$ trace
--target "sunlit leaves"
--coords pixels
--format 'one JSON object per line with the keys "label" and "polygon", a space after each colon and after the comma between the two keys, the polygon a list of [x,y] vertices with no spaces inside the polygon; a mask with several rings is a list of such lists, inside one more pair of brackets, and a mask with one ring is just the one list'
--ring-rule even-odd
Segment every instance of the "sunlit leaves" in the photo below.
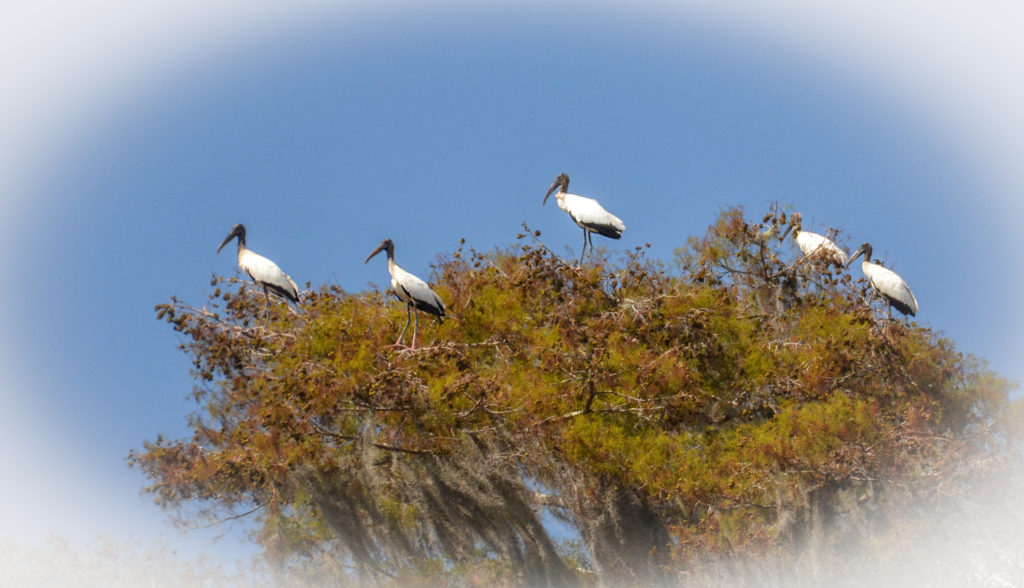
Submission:
{"label": "sunlit leaves", "polygon": [[[343,561],[399,577],[413,569],[443,575],[453,570],[489,570],[496,574],[569,574],[564,562],[551,560],[552,538],[537,522],[541,508],[549,508],[579,533],[595,566],[607,578],[665,572],[706,550],[764,550],[801,534],[813,496],[836,496],[872,481],[872,500],[933,485],[943,468],[980,464],[1020,436],[1021,409],[1006,394],[1013,387],[928,327],[876,319],[847,275],[819,259],[803,259],[780,239],[787,215],[774,208],[758,223],[749,222],[738,209],[724,211],[706,234],[676,252],[677,276],[636,248],[614,263],[602,258],[578,270],[549,251],[537,233],[526,228],[515,245],[490,253],[461,248],[439,261],[432,278],[451,315],[443,325],[422,320],[419,350],[391,346],[405,319],[405,308],[375,292],[349,293],[327,286],[304,294],[297,310],[280,303],[265,308],[261,292],[215,277],[209,303],[200,309],[175,300],[157,307],[157,316],[183,335],[182,347],[193,359],[198,409],[191,417],[192,439],[150,442],[130,459],[153,480],[148,490],[169,508],[199,502],[228,512],[259,504],[264,544],[292,557],[334,550]],[[613,553],[641,540],[645,561],[627,561]],[[629,516],[666,532],[629,536]],[[516,549],[534,550],[536,570],[515,559]]]}

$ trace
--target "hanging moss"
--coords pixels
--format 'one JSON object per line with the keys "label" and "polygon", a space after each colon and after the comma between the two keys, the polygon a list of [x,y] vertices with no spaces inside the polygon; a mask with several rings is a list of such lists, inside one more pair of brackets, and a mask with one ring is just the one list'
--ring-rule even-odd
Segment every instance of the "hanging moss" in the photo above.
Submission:
{"label": "hanging moss", "polygon": [[431,279],[449,308],[449,320],[421,324],[419,350],[391,346],[405,320],[405,308],[375,293],[351,293],[325,286],[304,294],[297,310],[273,305],[265,328],[263,295],[232,279],[216,278],[209,303],[201,308],[173,299],[156,312],[185,338],[181,349],[193,358],[198,409],[190,418],[192,438],[148,442],[129,459],[153,481],[147,489],[166,508],[200,505],[199,516],[221,517],[258,507],[259,539],[285,569],[328,554],[343,564],[340,576],[400,583],[417,575],[426,581],[544,585],[661,581],[679,577],[709,554],[769,552],[837,526],[866,543],[879,532],[869,513],[943,486],[944,491],[969,492],[966,472],[991,468],[1015,455],[1023,408],[1008,396],[1013,386],[926,325],[880,320],[862,284],[818,261],[796,258],[779,242],[786,216],[774,208],[757,224],[731,208],[707,232],[676,252],[676,275],[636,247],[614,263],[602,258],[578,271],[558,258],[528,229],[514,246],[488,253],[460,249],[438,263]]}

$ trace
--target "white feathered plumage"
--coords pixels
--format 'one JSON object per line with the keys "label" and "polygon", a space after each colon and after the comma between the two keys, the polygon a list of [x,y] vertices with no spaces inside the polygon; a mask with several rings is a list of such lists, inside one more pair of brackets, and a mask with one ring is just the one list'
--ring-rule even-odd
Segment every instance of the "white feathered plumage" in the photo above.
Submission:
{"label": "white feathered plumage", "polygon": [[792,214],[790,222],[782,238],[784,239],[792,229],[797,245],[806,257],[815,256],[830,261],[842,266],[847,264],[847,254],[831,240],[820,234],[802,230],[802,218],[799,212]]}
{"label": "white feathered plumage", "polygon": [[593,249],[591,233],[597,233],[613,239],[619,239],[625,228],[623,221],[606,210],[594,199],[568,193],[569,179],[567,174],[562,173],[557,176],[544,198],[543,205],[554,190],[560,188],[556,196],[559,207],[568,213],[575,223],[583,229],[584,237],[580,260],[581,266],[584,253],[589,242],[592,254]]}
{"label": "white feathered plumage", "polygon": [[888,308],[890,318],[892,306],[905,315],[915,316],[918,311],[918,304],[913,294],[904,280],[893,271],[870,261],[872,253],[872,246],[868,243],[863,243],[852,256],[846,266],[848,266],[863,253],[865,258],[862,264],[862,270],[874,288],[886,301]]}
{"label": "white feathered plumage", "polygon": [[254,282],[263,288],[266,301],[269,305],[269,298],[268,291],[294,302],[298,302],[298,289],[294,281],[272,261],[246,248],[246,228],[241,224],[236,224],[218,248],[217,253],[234,238],[238,238],[238,266],[247,273]]}
{"label": "white feathered plumage", "polygon": [[[411,315],[413,308],[435,315],[442,323],[445,316],[445,307],[443,301],[423,280],[401,268],[394,260],[394,243],[387,237],[380,244],[366,259],[365,263],[382,251],[387,251],[388,268],[391,279],[391,286],[400,300],[406,303],[407,309],[407,321],[394,345],[399,345],[412,319]],[[412,345],[415,349],[418,327],[418,315],[417,313]]]}

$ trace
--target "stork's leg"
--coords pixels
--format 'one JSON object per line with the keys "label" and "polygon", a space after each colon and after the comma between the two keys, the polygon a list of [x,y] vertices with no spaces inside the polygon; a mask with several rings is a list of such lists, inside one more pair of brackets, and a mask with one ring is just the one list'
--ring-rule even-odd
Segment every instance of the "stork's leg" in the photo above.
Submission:
{"label": "stork's leg", "polygon": [[269,316],[270,312],[269,309],[270,305],[269,300],[269,294],[266,285],[263,285],[263,289],[265,296],[265,305],[264,309],[265,317],[265,323],[264,327],[267,327],[269,323]]}
{"label": "stork's leg", "polygon": [[582,246],[580,259],[578,267],[582,267],[583,258],[586,250],[588,233],[586,229],[583,229],[583,242]]}
{"label": "stork's leg", "polygon": [[593,257],[593,255],[592,232],[586,231],[585,232],[589,246],[591,261]]}
{"label": "stork's leg", "polygon": [[411,349],[415,349],[416,345],[416,341],[418,330],[418,317],[419,313],[416,311],[415,316],[414,331]]}
{"label": "stork's leg", "polygon": [[411,321],[411,315],[410,317],[411,309],[411,305],[407,305],[407,321],[394,345],[398,346],[402,339]]}

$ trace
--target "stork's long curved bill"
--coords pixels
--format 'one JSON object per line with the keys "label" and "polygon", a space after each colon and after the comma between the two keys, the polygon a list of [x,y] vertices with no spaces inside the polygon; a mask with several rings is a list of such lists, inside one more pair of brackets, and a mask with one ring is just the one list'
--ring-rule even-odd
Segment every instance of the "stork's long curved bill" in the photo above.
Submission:
{"label": "stork's long curved bill", "polygon": [[848,268],[852,264],[854,260],[861,256],[865,251],[863,246],[856,250],[852,256],[850,257],[845,266]]}
{"label": "stork's long curved bill", "polygon": [[226,245],[233,239],[238,236],[237,228],[231,231],[217,249],[218,255],[225,245]]}
{"label": "stork's long curved bill", "polygon": [[556,179],[547,192],[542,203],[542,206],[546,204],[546,202],[549,197],[561,184],[560,179]]}
{"label": "stork's long curved bill", "polygon": [[382,243],[368,256],[364,262],[364,264],[368,263],[373,257],[386,249],[385,243]]}
{"label": "stork's long curved bill", "polygon": [[784,241],[793,228],[793,224],[787,224],[787,226],[785,230],[779,239],[780,241]]}

